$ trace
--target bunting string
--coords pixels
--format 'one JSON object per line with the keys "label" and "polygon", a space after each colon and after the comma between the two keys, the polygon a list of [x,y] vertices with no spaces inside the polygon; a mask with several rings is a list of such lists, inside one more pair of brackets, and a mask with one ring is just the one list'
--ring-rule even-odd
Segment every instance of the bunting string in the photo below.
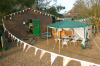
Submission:
{"label": "bunting string", "polygon": [[[85,64],[89,64],[90,66],[97,65],[95,66],[100,66],[99,64],[97,64],[85,61],[73,58],[64,56],[59,54],[58,54],[48,51],[38,48],[25,42],[16,37],[12,34],[9,32],[10,36],[11,34],[12,40],[15,38],[17,39],[17,45],[18,47],[18,42],[20,42],[20,49],[21,47],[22,42],[24,44],[23,49],[24,51],[27,44],[28,46],[26,50],[26,53],[30,47],[36,48],[35,49],[35,56],[38,50],[41,50],[40,60],[45,53],[50,53],[51,55],[51,66],[52,64],[56,58],[58,56],[63,57],[64,61],[63,59],[63,66],[67,65],[67,63],[68,63],[72,60],[76,61],[81,62],[81,65]],[[5,30],[5,26],[3,22],[4,28]],[[6,30],[7,30],[7,29],[6,28]]]}

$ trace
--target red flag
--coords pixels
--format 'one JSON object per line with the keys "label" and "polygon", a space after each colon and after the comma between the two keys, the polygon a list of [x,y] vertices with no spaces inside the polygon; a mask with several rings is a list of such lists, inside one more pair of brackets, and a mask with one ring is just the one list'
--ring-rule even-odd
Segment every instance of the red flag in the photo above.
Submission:
{"label": "red flag", "polygon": [[29,44],[26,50],[27,53],[28,50],[31,46]]}

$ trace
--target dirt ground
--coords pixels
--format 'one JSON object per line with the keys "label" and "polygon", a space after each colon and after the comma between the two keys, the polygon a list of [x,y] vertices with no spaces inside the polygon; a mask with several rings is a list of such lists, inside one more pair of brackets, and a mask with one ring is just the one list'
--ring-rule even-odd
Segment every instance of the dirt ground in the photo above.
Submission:
{"label": "dirt ground", "polygon": [[[32,46],[28,51],[28,52],[23,51],[23,44],[22,44],[20,49],[20,46],[17,46],[17,42],[15,41],[14,43],[10,42],[9,41],[8,50],[6,51],[1,52],[0,57],[0,66],[50,66],[51,64],[51,55],[49,53],[45,53],[41,60],[40,59],[40,55],[41,51],[39,50],[38,50],[36,55],[33,54],[35,54],[35,50]],[[74,44],[68,44],[68,49],[66,45],[63,46],[63,49],[62,47],[62,43],[60,46],[60,54],[59,51],[59,42],[56,43],[55,42],[53,38],[49,38],[49,45],[47,45],[47,39],[39,39],[34,42],[32,42],[32,45],[45,50],[59,54],[65,56],[81,60],[90,62],[98,64],[100,64],[100,51],[96,45],[91,38],[90,36],[90,40],[89,44],[86,41],[86,46],[89,45],[92,45],[91,49],[86,48],[83,52],[82,48],[79,46],[81,45],[81,41],[77,42],[77,45],[74,46]],[[63,58],[58,56],[53,63],[52,66],[63,66]],[[81,66],[80,62],[72,60],[72,62],[71,60],[67,66]],[[95,40],[99,47],[100,47],[100,35],[97,36],[99,36],[99,40],[98,37],[94,36],[93,39]],[[28,43],[30,42],[27,40],[23,40]],[[55,44],[55,48],[54,45],[54,43]],[[54,52],[53,50],[54,48]]]}

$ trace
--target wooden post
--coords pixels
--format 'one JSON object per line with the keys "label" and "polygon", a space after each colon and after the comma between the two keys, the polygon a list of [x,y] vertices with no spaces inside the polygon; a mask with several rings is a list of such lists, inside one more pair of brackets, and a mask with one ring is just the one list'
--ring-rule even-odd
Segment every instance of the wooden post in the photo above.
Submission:
{"label": "wooden post", "polygon": [[47,29],[47,45],[49,45],[48,42],[48,26]]}

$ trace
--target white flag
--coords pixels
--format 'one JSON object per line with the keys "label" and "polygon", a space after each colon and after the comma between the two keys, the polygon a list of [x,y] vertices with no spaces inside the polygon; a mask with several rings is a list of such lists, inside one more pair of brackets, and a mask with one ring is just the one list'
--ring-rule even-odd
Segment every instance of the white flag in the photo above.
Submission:
{"label": "white flag", "polygon": [[35,48],[35,55],[36,55],[38,48]]}
{"label": "white flag", "polygon": [[24,51],[26,47],[26,43],[24,43],[23,50]]}
{"label": "white flag", "polygon": [[81,66],[94,66],[92,64],[84,62],[81,62]]}
{"label": "white flag", "polygon": [[71,59],[64,57],[63,60],[63,66],[66,66],[71,60]]}
{"label": "white flag", "polygon": [[56,59],[57,55],[53,53],[51,53],[51,66],[55,59]]}
{"label": "white flag", "polygon": [[40,59],[42,58],[42,57],[45,53],[45,51],[41,50]]}
{"label": "white flag", "polygon": [[17,45],[18,47],[19,40],[18,38],[17,41]]}

